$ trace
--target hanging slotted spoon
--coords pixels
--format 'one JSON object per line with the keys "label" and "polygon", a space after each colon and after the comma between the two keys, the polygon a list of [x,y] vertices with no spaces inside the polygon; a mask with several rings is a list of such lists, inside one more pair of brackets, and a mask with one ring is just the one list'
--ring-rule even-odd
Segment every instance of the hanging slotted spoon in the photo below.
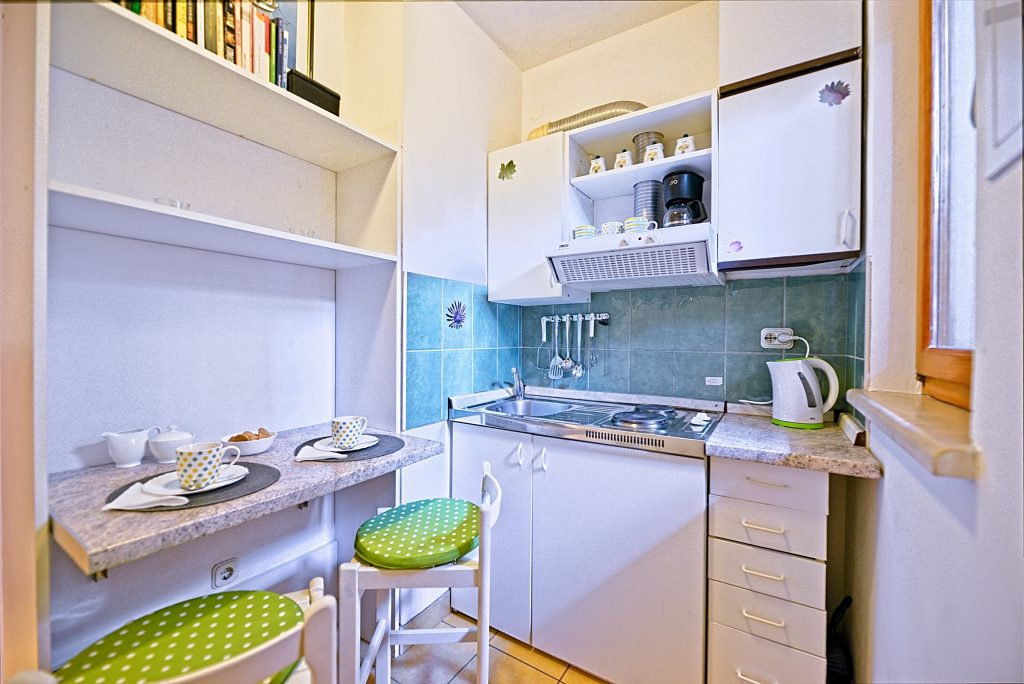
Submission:
{"label": "hanging slotted spoon", "polygon": [[563,375],[561,364],[563,360],[558,353],[558,326],[559,320],[556,316],[553,321],[553,325],[554,333],[552,337],[554,354],[550,362],[548,372],[548,378],[554,380],[561,379]]}

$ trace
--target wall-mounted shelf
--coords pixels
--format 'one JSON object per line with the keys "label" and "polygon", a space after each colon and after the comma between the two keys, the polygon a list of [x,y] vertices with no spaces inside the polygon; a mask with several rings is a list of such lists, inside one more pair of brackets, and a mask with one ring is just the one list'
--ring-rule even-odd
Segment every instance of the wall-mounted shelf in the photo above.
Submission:
{"label": "wall-mounted shelf", "polygon": [[397,262],[396,256],[346,246],[326,241],[180,209],[55,181],[49,183],[49,224],[53,226],[274,261],[337,270]]}
{"label": "wall-mounted shelf", "polygon": [[220,57],[111,2],[54,3],[51,20],[51,65],[333,171],[341,171],[397,152],[392,146],[295,96],[248,73]]}
{"label": "wall-mounted shelf", "polygon": [[649,131],[663,132],[666,150],[673,150],[675,139],[686,133],[695,135],[711,131],[714,96],[711,91],[672,101],[576,129],[568,133],[570,140],[591,154],[610,154],[609,159],[614,160],[614,153],[622,149],[633,149],[632,138],[639,133]]}
{"label": "wall-mounted shelf", "polygon": [[624,168],[614,169],[599,173],[575,177],[570,180],[572,185],[591,199],[595,200],[631,194],[635,183],[647,180],[661,180],[672,171],[684,169],[697,172],[706,178],[710,177],[712,172],[712,150],[708,148],[680,155],[668,157],[660,160],[636,164]]}

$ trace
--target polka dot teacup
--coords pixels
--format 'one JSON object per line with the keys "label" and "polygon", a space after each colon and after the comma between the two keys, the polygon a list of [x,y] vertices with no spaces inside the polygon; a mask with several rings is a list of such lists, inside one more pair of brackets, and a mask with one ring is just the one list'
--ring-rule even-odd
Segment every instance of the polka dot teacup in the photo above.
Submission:
{"label": "polka dot teacup", "polygon": [[239,459],[240,451],[236,446],[225,446],[218,442],[200,442],[186,445],[176,448],[177,460],[177,474],[179,483],[182,489],[192,491],[202,489],[215,482],[223,464],[222,457],[230,451],[234,451],[235,457],[228,465],[232,465]]}
{"label": "polka dot teacup", "polygon": [[365,429],[367,423],[366,418],[359,416],[342,416],[332,419],[332,442],[335,448],[342,449],[348,449],[354,446]]}

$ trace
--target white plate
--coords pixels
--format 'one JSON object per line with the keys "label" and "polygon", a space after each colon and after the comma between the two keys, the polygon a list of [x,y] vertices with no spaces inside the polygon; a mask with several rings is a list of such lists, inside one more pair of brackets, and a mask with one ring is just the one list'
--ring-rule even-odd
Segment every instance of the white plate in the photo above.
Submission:
{"label": "white plate", "polygon": [[376,445],[379,441],[378,436],[364,434],[360,436],[355,445],[346,449],[341,449],[334,446],[331,437],[322,439],[313,444],[314,449],[335,453],[343,453],[361,450]]}
{"label": "white plate", "polygon": [[244,478],[250,472],[244,466],[233,464],[222,468],[215,482],[199,490],[185,490],[180,487],[179,481],[175,472],[166,473],[149,480],[142,485],[143,491],[152,495],[171,496],[178,496],[194,494],[214,490],[234,483]]}

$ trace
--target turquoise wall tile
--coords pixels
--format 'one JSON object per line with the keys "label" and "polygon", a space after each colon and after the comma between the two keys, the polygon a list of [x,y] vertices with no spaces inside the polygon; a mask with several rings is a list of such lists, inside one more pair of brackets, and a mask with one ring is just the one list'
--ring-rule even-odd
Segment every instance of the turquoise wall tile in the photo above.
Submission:
{"label": "turquoise wall tile", "polygon": [[441,349],[442,319],[438,313],[441,308],[442,294],[442,279],[407,272],[407,287],[406,340],[407,348],[411,350]]}
{"label": "turquoise wall tile", "polygon": [[865,267],[863,261],[849,273],[847,277],[848,298],[847,303],[847,355],[864,359],[865,327],[865,304],[866,296]]}
{"label": "turquoise wall tile", "polygon": [[[847,282],[845,274],[825,276],[785,278],[785,307],[784,326],[793,329],[795,333],[808,340],[813,355],[846,354],[847,300]],[[796,346],[803,347],[798,340]]]}
{"label": "turquoise wall tile", "polygon": [[[520,352],[519,369],[524,381],[527,385],[546,387],[551,385],[547,375],[547,371],[537,367],[535,360],[537,357],[537,347],[521,347]],[[546,364],[551,355],[545,351],[541,352],[540,360],[542,364]]]}
{"label": "turquoise wall tile", "polygon": [[474,349],[493,348],[498,347],[498,333],[497,304],[487,300],[487,287],[478,285],[472,285],[473,303],[472,309],[473,315],[471,321],[473,332],[473,341],[472,345]]}
{"label": "turquoise wall tile", "polygon": [[443,420],[446,416],[442,412],[441,394],[442,390],[441,351],[408,351],[406,355],[406,429],[411,429]]}
{"label": "turquoise wall tile", "polygon": [[[674,395],[688,398],[718,401],[725,401],[725,354],[721,352],[676,352],[674,356],[673,373],[675,381]],[[723,378],[723,384],[717,385],[705,385],[708,377]]]}
{"label": "turquoise wall tile", "polygon": [[474,352],[470,350],[444,350],[442,358],[442,405],[446,416],[447,413],[448,398],[473,392],[473,374]]}
{"label": "turquoise wall tile", "polygon": [[783,319],[784,285],[783,279],[731,280],[727,285],[725,300],[726,321],[725,340],[725,350],[732,352],[740,351],[755,352],[763,351],[760,345],[760,330],[765,327],[782,327]]}
{"label": "turquoise wall tile", "polygon": [[524,378],[526,369],[521,367],[520,356],[520,349],[517,347],[502,347],[497,350],[497,380],[502,384],[507,383],[511,384],[513,381],[511,372],[511,368],[516,367]]}
{"label": "turquoise wall tile", "polygon": [[630,349],[635,350],[639,349],[660,350],[670,350],[674,348],[674,332],[678,331],[681,322],[680,311],[676,304],[676,290],[671,288],[631,290]]}
{"label": "turquoise wall tile", "polygon": [[609,313],[608,325],[595,324],[595,335],[592,343],[595,348],[608,349],[630,349],[630,326],[631,316],[630,291],[615,291],[611,292],[595,293],[591,297],[590,311],[596,313]]}
{"label": "turquoise wall tile", "polygon": [[[552,311],[552,306],[531,306],[520,308],[520,317],[521,323],[520,330],[522,347],[537,347],[542,344],[541,339],[540,317],[551,315]],[[549,323],[548,328],[548,345],[550,342],[552,329]]]}
{"label": "turquoise wall tile", "polygon": [[849,382],[850,387],[861,389],[864,387],[864,359],[854,358],[853,359],[854,372],[852,378]]}
{"label": "turquoise wall tile", "polygon": [[672,396],[674,392],[674,353],[667,351],[635,350],[630,352],[629,363],[629,392],[635,394],[649,394],[665,396]]}
{"label": "turquoise wall tile", "polygon": [[512,347],[517,348],[522,346],[520,327],[520,307],[498,303],[497,310],[498,347],[505,348]]}
{"label": "turquoise wall tile", "polygon": [[725,365],[726,391],[726,401],[735,402],[743,399],[755,401],[770,401],[772,397],[772,390],[770,376],[766,363],[770,360],[782,358],[781,354],[767,353],[727,353]]}
{"label": "turquoise wall tile", "polygon": [[[439,315],[443,321],[442,336],[442,349],[468,349],[473,347],[473,327],[474,323],[473,300],[473,284],[449,280],[444,280],[442,291],[442,306]],[[446,316],[447,309],[455,302],[460,302],[465,306],[467,319],[461,328],[454,328],[449,325]]]}
{"label": "turquoise wall tile", "polygon": [[707,286],[682,288],[676,289],[676,301],[678,326],[669,336],[674,342],[673,348],[679,351],[722,351],[725,347],[725,286]]}
{"label": "turquoise wall tile", "polygon": [[597,364],[587,372],[589,390],[593,391],[625,393],[629,392],[630,354],[629,350],[597,350]]}
{"label": "turquoise wall tile", "polygon": [[474,349],[473,353],[472,380],[474,392],[490,390],[499,387],[497,362],[498,354],[497,349]]}

